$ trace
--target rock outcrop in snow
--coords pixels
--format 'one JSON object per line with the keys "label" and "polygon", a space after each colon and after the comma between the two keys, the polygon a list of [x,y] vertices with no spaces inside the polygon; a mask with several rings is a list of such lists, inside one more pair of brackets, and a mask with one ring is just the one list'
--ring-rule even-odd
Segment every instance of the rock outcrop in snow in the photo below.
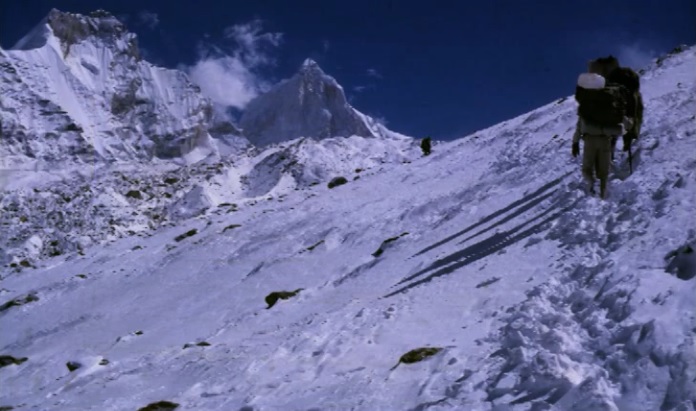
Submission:
{"label": "rock outcrop in snow", "polygon": [[380,134],[380,130],[385,130],[377,122],[354,109],[347,101],[343,89],[333,77],[326,75],[315,61],[307,59],[295,76],[279,84],[266,93],[253,100],[246,108],[240,121],[246,137],[258,147],[302,137],[321,139],[332,137],[347,137],[351,136],[374,137]]}

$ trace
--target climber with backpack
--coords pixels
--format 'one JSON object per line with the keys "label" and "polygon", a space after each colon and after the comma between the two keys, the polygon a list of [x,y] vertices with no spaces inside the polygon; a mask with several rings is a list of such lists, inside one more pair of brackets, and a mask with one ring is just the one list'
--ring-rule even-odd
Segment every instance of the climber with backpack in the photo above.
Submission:
{"label": "climber with backpack", "polygon": [[[623,136],[623,151],[628,153],[630,171],[632,172],[632,153],[631,148],[633,141],[637,140],[639,136],[643,120],[643,115],[644,107],[640,90],[640,80],[638,74],[633,70],[627,67],[619,67],[611,72],[608,76],[607,81],[611,84],[617,84],[623,87],[625,102],[626,100],[626,116],[632,120],[632,125]],[[616,140],[613,139],[612,156],[613,161],[613,154]]]}
{"label": "climber with backpack", "polygon": [[608,79],[624,79],[617,73],[625,73],[614,56],[592,60],[588,68],[588,73],[584,73],[579,76],[575,94],[576,100],[579,104],[577,126],[573,137],[572,152],[573,158],[580,154],[579,141],[583,139],[584,145],[582,164],[582,173],[588,184],[588,189],[591,194],[595,194],[594,183],[597,178],[600,182],[600,198],[606,198],[609,169],[613,154],[614,145],[619,136],[624,136],[624,150],[628,152],[632,140],[636,138],[639,130],[635,121],[637,103],[630,101],[632,93],[628,87]]}

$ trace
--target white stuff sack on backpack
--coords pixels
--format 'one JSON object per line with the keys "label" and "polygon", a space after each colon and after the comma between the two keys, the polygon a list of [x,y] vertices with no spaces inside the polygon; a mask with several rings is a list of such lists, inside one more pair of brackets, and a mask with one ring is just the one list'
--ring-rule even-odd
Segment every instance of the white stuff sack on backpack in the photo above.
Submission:
{"label": "white stuff sack on backpack", "polygon": [[605,87],[606,81],[604,77],[598,74],[592,73],[583,73],[578,77],[577,86],[587,89],[601,89]]}

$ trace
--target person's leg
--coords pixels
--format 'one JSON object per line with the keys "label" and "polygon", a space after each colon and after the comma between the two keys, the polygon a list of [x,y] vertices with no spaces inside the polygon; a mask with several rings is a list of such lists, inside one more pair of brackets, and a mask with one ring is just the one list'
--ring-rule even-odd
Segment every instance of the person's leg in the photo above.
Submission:
{"label": "person's leg", "polygon": [[600,194],[601,198],[606,198],[607,192],[607,185],[612,153],[612,141],[608,136],[603,139],[598,139],[596,152],[597,157],[596,166],[597,177],[600,181]]}
{"label": "person's leg", "polygon": [[582,168],[582,174],[588,185],[588,191],[593,194],[594,192],[595,173],[597,153],[596,152],[596,137],[587,135],[584,136]]}

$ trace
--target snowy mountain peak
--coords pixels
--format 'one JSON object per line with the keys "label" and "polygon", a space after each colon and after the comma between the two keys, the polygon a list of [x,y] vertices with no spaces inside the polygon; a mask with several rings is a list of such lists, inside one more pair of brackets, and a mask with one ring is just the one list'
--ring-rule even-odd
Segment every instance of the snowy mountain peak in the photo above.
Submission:
{"label": "snowy mountain peak", "polygon": [[196,150],[198,159],[215,151],[207,131],[212,115],[211,104],[181,71],[160,68],[140,59],[136,36],[111,14],[101,10],[85,15],[67,13],[54,9],[26,36],[12,49],[0,56],[0,64],[8,69],[1,74],[0,92],[8,98],[5,105],[0,107],[0,120],[7,138],[0,141],[0,155],[8,160],[13,168],[38,167],[37,163],[63,164],[72,160],[92,163],[96,160],[148,160],[156,157],[164,159],[180,158]]}
{"label": "snowy mountain peak", "polygon": [[132,57],[139,59],[139,53],[135,34],[128,32],[125,25],[109,12],[102,10],[98,10],[86,15],[64,12],[53,8],[46,17],[40,22],[38,26],[16,44],[12,49],[19,50],[28,50],[42,47],[49,41],[51,34],[57,39],[65,57],[69,54],[71,46],[90,38],[94,39],[106,46],[128,54]]}
{"label": "snowy mountain peak", "polygon": [[301,69],[319,69],[321,72],[321,70],[317,62],[310,58],[306,58],[301,67]]}
{"label": "snowy mountain peak", "polygon": [[356,110],[348,103],[343,89],[334,78],[324,73],[315,61],[308,58],[303,62],[297,74],[288,80],[282,82],[250,103],[243,114],[240,123],[246,137],[255,144],[261,146],[302,137],[321,139],[333,137],[347,137],[355,135],[365,137],[374,137],[393,133],[379,126],[376,121]]}

